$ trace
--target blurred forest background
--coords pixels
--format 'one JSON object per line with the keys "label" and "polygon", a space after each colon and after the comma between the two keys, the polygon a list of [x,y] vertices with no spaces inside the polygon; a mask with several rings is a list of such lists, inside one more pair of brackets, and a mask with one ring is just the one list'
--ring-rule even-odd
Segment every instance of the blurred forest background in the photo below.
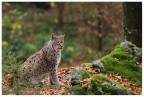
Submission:
{"label": "blurred forest background", "polygon": [[93,2],[85,3],[81,2],[73,3],[68,2],[66,3],[57,3],[53,2],[43,3],[41,2],[37,3],[33,2],[25,3],[9,3],[3,2],[2,5],[2,60],[3,64],[20,64],[25,61],[28,57],[42,48],[45,42],[49,41],[52,32],[57,35],[66,34],[65,39],[65,45],[64,49],[62,53],[62,60],[60,66],[62,67],[75,66],[82,63],[87,62],[91,62],[96,59],[100,58],[105,55],[110,53],[110,51],[114,49],[115,46],[124,40],[122,21],[123,23],[123,14],[122,3],[109,2],[105,3],[104,2],[100,3]]}

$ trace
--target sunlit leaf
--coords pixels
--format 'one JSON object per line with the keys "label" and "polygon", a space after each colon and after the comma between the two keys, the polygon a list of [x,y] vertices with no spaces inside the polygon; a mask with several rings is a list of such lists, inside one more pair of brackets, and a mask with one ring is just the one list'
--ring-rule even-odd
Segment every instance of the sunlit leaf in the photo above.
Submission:
{"label": "sunlit leaf", "polygon": [[7,46],[8,44],[8,42],[6,41],[2,41],[2,46]]}
{"label": "sunlit leaf", "polygon": [[50,2],[50,6],[53,7],[55,7],[55,2]]}

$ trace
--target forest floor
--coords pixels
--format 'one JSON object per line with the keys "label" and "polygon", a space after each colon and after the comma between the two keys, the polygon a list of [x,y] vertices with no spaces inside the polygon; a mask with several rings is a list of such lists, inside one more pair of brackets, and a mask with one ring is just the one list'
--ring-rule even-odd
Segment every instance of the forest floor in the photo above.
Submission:
{"label": "forest floor", "polygon": [[127,88],[131,91],[135,92],[136,94],[140,95],[142,91],[142,87],[141,89],[138,85],[134,84],[133,84],[127,79],[126,79],[119,75],[118,74],[110,75],[102,73],[99,73],[94,70],[91,70],[93,69],[89,67],[91,66],[85,65],[80,65],[80,66],[68,68],[60,68],[59,71],[59,77],[61,82],[62,80],[63,84],[64,82],[66,86],[64,87],[59,87],[61,88],[54,89],[50,87],[45,87],[41,89],[40,94],[53,95],[61,95],[64,91],[64,90],[70,86],[71,86],[70,81],[71,80],[67,77],[64,76],[69,74],[74,70],[78,70],[83,69],[87,70],[90,74],[90,78],[88,78],[82,81],[82,86],[87,86],[91,84],[91,78],[92,78],[94,74],[99,74],[105,76],[106,76],[111,79],[116,81],[117,82],[118,82],[123,85],[123,86]]}
{"label": "forest floor", "polygon": [[[125,87],[129,90],[139,95],[143,94],[142,93],[142,88],[135,84],[132,84],[131,81],[125,78],[124,78],[118,74],[116,74],[110,75],[112,74],[99,73],[94,70],[92,70],[92,68],[88,65],[82,65],[84,64],[81,65],[76,67],[64,68],[60,68],[58,69],[58,73],[60,81],[64,83],[66,85],[63,87],[59,87],[47,85],[49,84],[49,81],[47,77],[42,81],[46,84],[47,84],[46,86],[38,87],[35,86],[31,87],[27,87],[21,88],[21,89],[26,92],[23,94],[27,95],[31,95],[35,94],[42,95],[62,95],[62,94],[65,90],[66,89],[70,87],[71,85],[70,81],[70,77],[67,75],[71,74],[72,71],[75,70],[85,69],[86,70],[90,73],[90,77],[86,79],[85,78],[82,82],[82,86],[87,86],[91,84],[91,79],[95,74],[99,74],[103,76],[105,76],[113,80],[114,80],[119,83]],[[8,86],[10,91],[11,89],[12,91],[12,87],[10,87],[9,88],[8,83],[4,81],[3,80],[3,85],[2,83],[3,89],[4,89],[8,88]],[[85,63],[88,64],[90,63]]]}

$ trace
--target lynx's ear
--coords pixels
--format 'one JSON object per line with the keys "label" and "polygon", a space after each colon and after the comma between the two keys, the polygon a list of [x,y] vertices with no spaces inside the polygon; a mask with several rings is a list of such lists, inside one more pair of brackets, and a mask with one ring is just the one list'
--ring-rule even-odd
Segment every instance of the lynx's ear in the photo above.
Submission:
{"label": "lynx's ear", "polygon": [[63,40],[65,35],[66,34],[60,36]]}
{"label": "lynx's ear", "polygon": [[63,38],[64,40],[65,35],[66,34],[60,36]]}
{"label": "lynx's ear", "polygon": [[51,40],[56,39],[57,36],[53,33],[52,32],[51,39]]}

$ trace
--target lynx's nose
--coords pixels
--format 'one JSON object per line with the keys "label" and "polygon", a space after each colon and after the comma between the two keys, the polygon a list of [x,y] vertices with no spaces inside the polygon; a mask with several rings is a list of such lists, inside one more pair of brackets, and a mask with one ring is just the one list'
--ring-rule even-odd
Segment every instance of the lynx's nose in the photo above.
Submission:
{"label": "lynx's nose", "polygon": [[60,45],[59,49],[63,49],[63,45]]}

